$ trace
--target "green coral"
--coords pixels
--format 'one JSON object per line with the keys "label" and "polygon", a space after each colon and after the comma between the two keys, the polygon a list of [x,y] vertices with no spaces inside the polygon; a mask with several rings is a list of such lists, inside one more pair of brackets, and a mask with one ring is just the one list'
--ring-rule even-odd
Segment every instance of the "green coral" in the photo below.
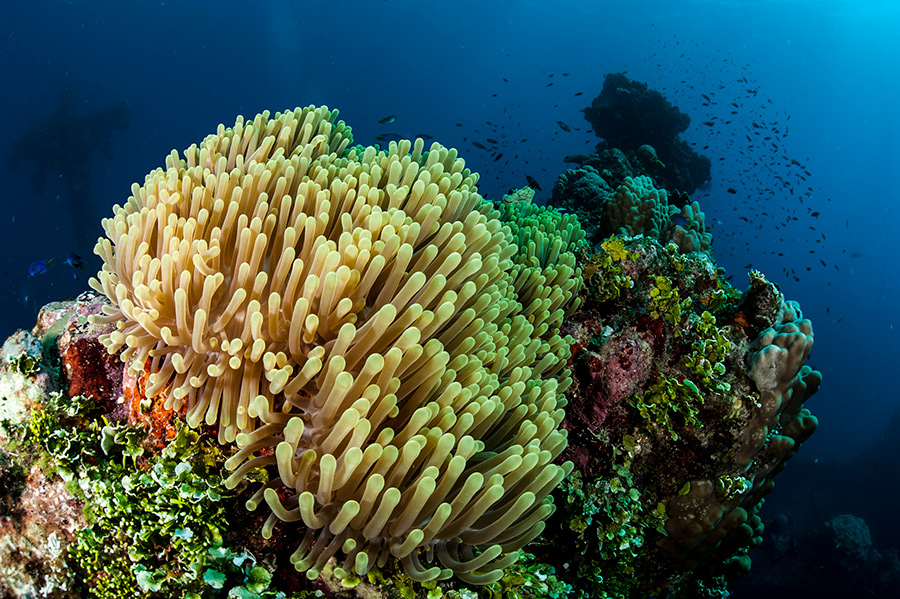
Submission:
{"label": "green coral", "polygon": [[35,406],[26,425],[26,440],[32,440],[40,443],[46,441],[47,439],[59,425],[61,413],[60,403],[62,398],[62,394],[58,392],[49,395],[44,401],[43,406]]}
{"label": "green coral", "polygon": [[631,473],[631,460],[637,447],[634,439],[626,435],[623,440],[624,451],[613,447],[612,469],[610,476],[589,480],[576,470],[561,484],[560,491],[565,498],[562,506],[568,526],[575,534],[570,567],[580,584],[571,596],[586,599],[623,599],[633,597],[640,587],[649,584],[647,562],[647,535],[664,534],[665,508],[642,494]]}
{"label": "green coral", "polygon": [[94,404],[92,399],[79,395],[67,397],[60,392],[54,392],[43,398],[42,404],[35,406],[31,413],[30,418],[26,426],[25,440],[44,444],[44,448],[51,453],[57,453],[45,444],[47,438],[58,432],[59,427],[67,427],[71,424],[82,420],[89,415]]}
{"label": "green coral", "polygon": [[710,291],[706,299],[707,308],[712,312],[716,312],[730,305],[736,304],[740,298],[740,292],[736,290],[729,285],[723,285],[717,279],[718,288]]}
{"label": "green coral", "polygon": [[[730,385],[725,379],[727,369],[726,360],[735,347],[723,328],[718,327],[716,317],[708,310],[698,314],[688,311],[692,303],[690,298],[681,299],[678,289],[667,276],[653,276],[655,286],[649,291],[648,310],[651,316],[676,326],[675,331],[676,336],[685,336],[684,371],[679,375],[661,375],[653,385],[633,401],[642,418],[654,427],[666,430],[674,441],[680,437],[675,430],[681,426],[702,427],[702,422],[697,418],[706,392],[730,392]],[[672,422],[673,414],[679,414],[683,422]],[[681,263],[688,258],[675,255],[676,262]],[[686,324],[683,331],[677,327],[683,320]]]}
{"label": "green coral", "polygon": [[769,284],[764,274],[760,271],[756,269],[753,269],[748,272],[748,276],[751,287],[765,287]]}
{"label": "green coral", "polygon": [[654,427],[664,429],[674,441],[679,438],[672,420],[673,414],[678,414],[682,417],[684,426],[703,426],[698,418],[699,406],[703,404],[704,399],[695,383],[688,379],[683,379],[661,376],[648,390],[634,400],[634,405],[638,410],[642,418],[648,422]]}
{"label": "green coral", "polygon": [[758,392],[752,391],[752,392],[739,396],[735,396],[729,409],[725,415],[726,418],[732,420],[744,417],[747,414],[748,408],[747,404],[761,409],[760,396]]}
{"label": "green coral", "polygon": [[734,348],[734,344],[725,336],[724,331],[716,326],[716,319],[709,311],[705,311],[698,317],[692,315],[693,336],[696,340],[691,343],[691,351],[685,358],[685,364],[690,371],[698,376],[703,385],[710,390],[723,391],[730,391],[730,385],[720,379],[726,373],[725,359]]}
{"label": "green coral", "polygon": [[[683,311],[687,310],[692,304],[691,298],[681,299],[678,289],[668,277],[658,275],[653,277],[654,285],[650,290],[647,308],[651,317],[655,319],[662,319],[676,326],[680,324]],[[679,333],[676,328],[676,335]]]}
{"label": "green coral", "polygon": [[65,397],[61,392],[54,392],[43,398],[43,402],[32,410],[28,421],[19,427],[6,427],[11,431],[17,429],[14,434],[21,444],[33,444],[42,450],[36,454],[36,462],[49,476],[56,474],[66,481],[68,490],[78,495],[77,486],[73,481],[73,470],[82,462],[96,459],[101,450],[94,440],[99,436],[100,422],[89,418],[95,403],[89,398],[82,396]]}
{"label": "green coral", "polygon": [[143,455],[144,450],[141,444],[145,436],[144,432],[142,428],[132,427],[119,423],[115,424],[108,424],[101,429],[101,448],[104,454],[108,455],[114,446],[118,444],[124,462],[125,458],[131,458],[133,464],[137,464],[137,458]]}
{"label": "green coral", "polygon": [[688,257],[685,255],[680,253],[677,244],[670,242],[663,245],[663,252],[670,268],[676,272],[681,273],[688,265]]}
{"label": "green coral", "polygon": [[558,578],[553,567],[537,560],[535,556],[520,550],[518,561],[504,571],[502,578],[498,581],[478,587],[477,591],[467,588],[447,589],[437,581],[419,582],[412,580],[397,564],[390,561],[383,566],[372,568],[366,576],[368,582],[378,587],[387,599],[563,599],[574,596],[572,587]]}
{"label": "green coral", "polygon": [[181,426],[172,442],[159,454],[145,459],[142,429],[91,417],[92,402],[84,397],[66,398],[56,393],[48,397],[23,428],[23,439],[37,442],[45,455],[40,461],[49,473],[59,474],[67,483],[67,488],[83,500],[87,526],[76,533],[74,542],[67,547],[66,559],[70,569],[87,585],[86,595],[99,598],[181,597],[188,599],[235,597],[243,599],[286,598],[286,594],[270,590],[271,572],[250,553],[224,546],[222,535],[227,526],[224,485],[218,473],[221,468],[220,450],[214,440]]}
{"label": "green coral", "polygon": [[711,576],[705,580],[697,580],[687,581],[684,586],[685,590],[683,594],[692,596],[698,599],[726,599],[732,596],[727,589],[727,581],[723,575]]}
{"label": "green coral", "polygon": [[622,238],[613,236],[601,242],[601,249],[606,253],[611,261],[616,262],[632,259],[636,256],[627,250],[624,245]]}
{"label": "green coral", "polygon": [[629,289],[634,286],[634,282],[628,275],[623,272],[621,262],[634,259],[635,255],[626,249],[622,238],[614,236],[607,239],[601,243],[600,250],[586,261],[584,268],[585,280],[589,297],[596,302],[601,303],[615,299],[621,296],[623,290]]}
{"label": "green coral", "polygon": [[[691,289],[691,278],[694,273],[707,271],[709,259],[705,256],[697,253],[683,253],[675,243],[670,242],[662,246],[662,254],[665,259],[667,268],[679,277],[683,273],[687,276],[678,280],[682,283],[682,289],[696,294],[695,300],[713,314],[723,309],[736,307],[741,298],[741,292],[733,288],[727,281],[725,271],[719,268],[714,269],[715,274],[710,282],[714,283],[714,288],[704,289]],[[685,310],[691,306],[693,302],[681,307]]]}
{"label": "green coral", "polygon": [[26,377],[36,374],[40,370],[41,364],[41,359],[26,352],[24,352],[14,356],[10,357],[8,361],[12,370]]}
{"label": "green coral", "polygon": [[748,491],[753,486],[751,481],[739,475],[722,475],[716,479],[716,495],[720,500],[727,501],[732,499]]}
{"label": "green coral", "polygon": [[[158,455],[148,460],[145,469],[137,466],[137,457],[141,452],[139,430],[121,425],[106,425],[100,436],[101,449],[110,459],[79,470],[79,484],[87,500],[85,512],[89,525],[77,533],[76,541],[70,549],[73,560],[86,579],[92,581],[92,593],[98,597],[129,596],[140,597],[144,593],[164,592],[169,596],[200,597],[224,596],[231,589],[242,589],[252,594],[232,596],[261,596],[256,589],[264,590],[268,585],[266,577],[252,565],[242,569],[236,565],[238,554],[223,546],[222,533],[227,525],[222,499],[226,491],[211,456],[217,454],[212,442],[185,427],[180,428],[174,440]],[[238,562],[244,564],[250,555]]]}
{"label": "green coral", "polygon": [[560,599],[572,596],[573,590],[570,585],[561,581],[557,576],[553,568],[536,560],[534,556],[522,551],[519,561],[504,572],[503,578],[499,581],[488,586],[482,591],[483,595],[492,599]]}

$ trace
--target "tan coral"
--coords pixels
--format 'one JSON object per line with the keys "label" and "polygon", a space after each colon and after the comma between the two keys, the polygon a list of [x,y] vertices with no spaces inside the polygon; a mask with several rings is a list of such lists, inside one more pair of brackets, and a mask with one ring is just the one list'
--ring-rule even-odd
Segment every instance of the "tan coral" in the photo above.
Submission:
{"label": "tan coral", "polygon": [[531,204],[535,195],[535,190],[529,186],[524,186],[524,187],[512,190],[509,193],[502,196],[502,202],[505,204],[512,204],[516,203],[527,204]]}
{"label": "tan coral", "polygon": [[[217,424],[220,442],[236,441],[242,448],[228,463],[230,487],[238,485],[249,471],[262,465],[277,469],[277,475],[247,503],[251,510],[264,501],[273,509],[262,533],[270,535],[277,520],[302,523],[307,529],[291,561],[314,578],[332,556],[343,555],[338,574],[363,573],[392,555],[401,560],[410,576],[421,581],[455,575],[470,583],[491,582],[516,559],[516,550],[540,533],[553,507],[548,494],[572,467],[552,464],[567,442],[559,427],[567,384],[568,342],[557,329],[576,288],[573,256],[552,265],[513,266],[517,248],[497,213],[475,190],[476,177],[454,151],[434,143],[426,153],[423,141],[392,143],[387,151],[350,146],[350,130],[327,108],[309,107],[224,128],[152,173],[104,226],[107,236],[96,245],[105,266],[91,285],[115,303],[102,320],[119,323],[117,331],[103,338],[110,353],[124,348],[122,356],[136,373],[151,361],[148,396],[168,387],[167,409],[186,411],[188,425]],[[422,565],[420,559],[440,561],[443,567]]]}

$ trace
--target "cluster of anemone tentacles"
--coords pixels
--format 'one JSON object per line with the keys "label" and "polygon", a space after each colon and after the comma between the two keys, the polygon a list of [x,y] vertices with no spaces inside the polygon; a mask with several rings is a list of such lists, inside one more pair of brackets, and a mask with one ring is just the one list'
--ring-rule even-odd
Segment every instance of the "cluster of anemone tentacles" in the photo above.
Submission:
{"label": "cluster of anemone tentacles", "polygon": [[90,284],[113,302],[97,320],[117,323],[117,329],[102,340],[137,372],[150,365],[147,395],[166,392],[166,407],[182,414],[189,426],[216,425],[220,443],[236,442],[240,449],[227,463],[229,487],[236,487],[255,467],[270,467],[274,475],[247,503],[252,510],[265,500],[272,512],[261,531],[268,537],[278,521],[302,523],[300,543],[290,560],[312,579],[333,556],[338,576],[361,575],[393,555],[413,579],[425,581],[454,576],[473,584],[497,580],[522,546],[539,534],[553,508],[549,493],[572,468],[553,463],[567,443],[561,429],[570,341],[559,335],[559,326],[582,281],[572,253],[581,236],[576,224],[528,208],[531,221],[512,227],[475,190],[476,177],[453,150],[434,144],[425,152],[423,140],[392,142],[387,150],[351,145],[350,129],[325,107],[309,107],[224,127],[180,156],[174,151],[103,224],[106,234],[95,247],[105,266]]}

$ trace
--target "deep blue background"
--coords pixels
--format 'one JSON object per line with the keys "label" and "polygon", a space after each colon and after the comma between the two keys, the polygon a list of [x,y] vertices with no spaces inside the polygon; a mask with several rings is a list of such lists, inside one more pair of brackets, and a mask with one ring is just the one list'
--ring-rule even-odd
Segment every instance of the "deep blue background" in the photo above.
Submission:
{"label": "deep blue background", "polygon": [[[93,214],[94,230],[74,232],[66,186],[49,166],[45,191],[37,195],[29,183],[36,166],[24,163],[11,172],[0,161],[0,334],[33,325],[34,311],[47,301],[76,295],[87,283],[59,260],[72,250],[87,258],[86,272],[100,266],[84,239],[100,235],[99,220],[174,149],[182,150],[240,115],[318,103],[339,108],[359,143],[369,144],[377,133],[428,134],[459,152],[482,176],[480,192],[491,199],[533,175],[548,194],[567,154],[589,151],[597,141],[579,111],[599,92],[605,73],[621,71],[662,91],[693,119],[686,136],[713,160],[713,185],[696,194],[713,229],[716,258],[743,288],[749,263],[766,273],[815,322],[816,344],[809,362],[824,373],[824,386],[808,405],[820,419],[820,429],[800,454],[811,464],[817,459],[846,460],[873,445],[898,405],[895,312],[900,275],[895,252],[898,218],[898,123],[894,111],[900,92],[900,12],[895,1],[547,1],[209,2],[125,2],[109,0],[6,2],[0,20],[0,96],[0,155],[30,124],[55,109],[62,86],[73,86],[82,115],[128,101],[132,127],[115,135],[113,155],[91,155],[93,201],[74,209]],[[775,146],[748,142],[754,124],[786,134]],[[31,262],[52,257],[58,262],[44,275],[27,277]],[[504,157],[498,161],[471,142],[498,139]],[[376,122],[391,113],[398,117],[391,126]],[[560,119],[575,129],[565,134],[555,123]],[[716,115],[714,128],[701,124]]]}

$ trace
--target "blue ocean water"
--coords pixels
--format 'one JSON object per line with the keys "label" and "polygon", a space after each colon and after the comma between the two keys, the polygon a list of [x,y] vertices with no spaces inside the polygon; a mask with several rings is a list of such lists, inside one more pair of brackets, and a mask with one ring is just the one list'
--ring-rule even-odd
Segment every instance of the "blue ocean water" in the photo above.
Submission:
{"label": "blue ocean water", "polygon": [[[770,499],[788,513],[808,498],[827,503],[829,512],[866,515],[876,543],[900,548],[898,524],[874,523],[885,508],[874,496],[878,488],[857,465],[900,436],[900,393],[892,378],[900,368],[896,309],[900,277],[895,245],[900,207],[897,100],[900,95],[900,5],[893,0],[595,1],[518,2],[310,1],[92,1],[6,2],[0,22],[0,111],[6,118],[0,134],[0,195],[0,334],[31,326],[41,304],[79,294],[100,261],[91,254],[101,218],[174,149],[182,150],[236,117],[320,103],[340,109],[359,143],[371,144],[377,135],[428,136],[456,149],[481,176],[480,193],[493,200],[531,176],[541,184],[546,199],[569,154],[588,153],[598,141],[580,112],[599,93],[605,74],[619,71],[662,92],[693,120],[684,137],[713,160],[712,183],[695,194],[712,228],[716,258],[742,288],[750,265],[766,274],[813,319],[817,340],[809,363],[824,373],[824,387],[809,403],[821,426],[778,481],[790,494]],[[75,115],[82,127],[60,135],[41,127],[55,114]],[[70,251],[85,258],[83,272],[64,263]],[[52,259],[44,273],[28,276],[32,262]],[[45,144],[15,143],[26,131]],[[898,486],[889,476],[877,484]]]}

